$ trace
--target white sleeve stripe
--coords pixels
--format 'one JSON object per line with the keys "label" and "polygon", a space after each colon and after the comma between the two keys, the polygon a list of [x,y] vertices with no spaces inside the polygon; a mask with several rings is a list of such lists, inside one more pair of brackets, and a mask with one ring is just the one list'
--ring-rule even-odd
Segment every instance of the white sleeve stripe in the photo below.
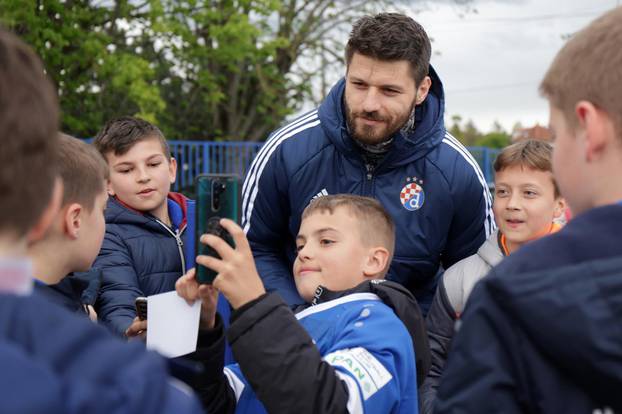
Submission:
{"label": "white sleeve stripe", "polygon": [[230,386],[234,392],[236,398],[236,402],[239,402],[240,397],[245,387],[244,383],[243,383],[233,371],[226,367],[222,370],[228,381]]}
{"label": "white sleeve stripe", "polygon": [[[254,174],[258,164],[259,164],[259,159],[264,157],[264,155],[273,144],[284,133],[301,124],[305,122],[316,115],[317,110],[316,110],[302,116],[281,128],[276,131],[264,144],[258,152],[250,167],[248,171],[247,178]],[[248,184],[250,184],[250,180],[246,179],[243,186],[242,192],[244,193]]]}
{"label": "white sleeve stripe", "polygon": [[[258,192],[258,184],[262,173],[268,162],[269,158],[276,149],[280,143],[304,130],[314,127],[320,124],[320,119],[304,124],[290,132],[282,136],[279,140],[278,144],[271,149],[262,163],[260,167],[256,178],[254,181],[252,189],[248,188],[247,190],[250,191],[250,198],[246,210],[243,209],[243,213],[245,212],[246,216],[243,214],[242,221],[244,232],[247,233],[250,227],[250,222],[252,215],[254,204],[254,202]],[[248,197],[248,192],[244,197]]]}
{"label": "white sleeve stripe", "polygon": [[[305,129],[300,129],[303,125],[316,121],[313,126],[317,125],[317,111],[314,112],[293,122],[276,134],[265,143],[253,161],[245,180],[242,190],[243,197],[242,206],[242,226],[250,220],[250,212],[253,208],[249,208],[249,194],[252,194],[258,184],[262,172],[270,157],[275,150],[283,141],[296,133]],[[296,131],[292,135],[291,130]]]}
{"label": "white sleeve stripe", "polygon": [[494,221],[494,214],[492,210],[492,199],[487,184],[477,163],[470,154],[467,155],[465,152],[469,152],[460,144],[456,144],[450,135],[449,135],[442,141],[453,148],[469,163],[476,173],[478,177],[479,181],[483,188],[483,195],[486,203],[485,210],[486,217],[485,220],[485,226],[486,237],[487,239],[496,227]]}
{"label": "white sleeve stripe", "polygon": [[336,375],[345,383],[348,390],[348,396],[347,409],[349,414],[355,414],[364,413],[363,408],[360,392],[356,381],[347,374],[336,370]]}

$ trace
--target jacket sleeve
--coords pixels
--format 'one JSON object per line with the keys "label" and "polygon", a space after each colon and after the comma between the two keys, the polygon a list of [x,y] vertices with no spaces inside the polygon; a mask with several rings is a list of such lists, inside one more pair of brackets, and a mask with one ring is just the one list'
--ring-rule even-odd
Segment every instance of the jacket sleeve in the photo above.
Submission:
{"label": "jacket sleeve", "polygon": [[479,248],[495,228],[492,206],[492,199],[487,185],[479,167],[470,154],[463,156],[463,162],[457,163],[449,180],[454,212],[447,237],[447,241],[441,259],[443,267],[447,269],[455,263],[464,258],[476,253]]}
{"label": "jacket sleeve", "polygon": [[429,312],[426,318],[428,337],[430,346],[431,362],[431,367],[420,391],[422,412],[425,414],[429,414],[433,413],[433,408],[436,395],[447,357],[449,348],[453,335],[456,316],[454,311],[449,302],[445,288],[444,279],[450,272],[450,268],[440,281]]}
{"label": "jacket sleeve", "polygon": [[213,329],[209,330],[201,330],[198,337],[197,350],[192,354],[186,357],[201,363],[204,369],[201,375],[193,381],[189,382],[199,396],[206,411],[211,414],[229,414],[235,412],[236,404],[236,397],[228,382],[224,374],[225,344],[224,325],[221,316],[217,314],[216,323]]}
{"label": "jacket sleeve", "polygon": [[97,300],[97,310],[99,320],[117,334],[123,336],[126,330],[136,316],[134,302],[136,297],[144,295],[139,286],[138,277],[135,272],[132,259],[126,246],[121,238],[116,234],[107,230],[100,252],[93,266],[101,269],[102,279],[100,294]]}
{"label": "jacket sleeve", "polygon": [[[19,299],[11,309],[0,318],[0,336],[13,348],[13,352],[6,353],[2,343],[0,379],[3,397],[0,403],[0,412],[49,412],[105,414],[121,414],[137,412],[165,413],[176,412],[201,413],[200,403],[189,387],[173,379],[168,375],[165,360],[155,353],[145,351],[143,345],[137,343],[131,344],[112,336],[107,330],[40,298],[30,297]],[[3,408],[10,404],[21,408],[13,410]],[[36,408],[39,402],[48,404]]]}
{"label": "jacket sleeve", "polygon": [[288,226],[290,216],[288,175],[283,161],[282,148],[272,138],[278,138],[278,133],[269,140],[255,158],[246,176],[243,188],[242,199],[242,225],[250,244],[258,271],[267,290],[277,292],[287,303],[291,305],[304,303],[296,290],[286,252],[288,243],[293,245],[294,241],[290,234]]}
{"label": "jacket sleeve", "polygon": [[521,395],[516,380],[520,375],[522,364],[518,359],[517,353],[511,350],[525,339],[519,337],[517,326],[504,313],[502,307],[498,306],[484,279],[477,284],[470,297],[452,344],[452,348],[438,391],[434,413],[438,414],[449,413],[497,413],[501,412],[510,414],[530,411],[527,406],[521,405],[525,400]]}

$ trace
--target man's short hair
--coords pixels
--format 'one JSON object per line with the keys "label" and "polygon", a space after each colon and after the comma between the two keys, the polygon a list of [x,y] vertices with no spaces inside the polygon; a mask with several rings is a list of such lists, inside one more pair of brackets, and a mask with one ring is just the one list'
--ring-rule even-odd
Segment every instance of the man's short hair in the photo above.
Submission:
{"label": "man's short hair", "polygon": [[157,138],[162,146],[164,155],[169,159],[171,158],[170,150],[166,139],[160,129],[154,125],[140,118],[127,116],[110,120],[105,125],[97,134],[94,140],[94,144],[98,151],[105,157],[110,153],[118,156],[126,154],[135,144],[141,141]]}
{"label": "man's short hair", "polygon": [[410,63],[413,77],[417,86],[428,75],[431,52],[431,43],[423,27],[411,18],[400,13],[381,13],[374,16],[364,16],[354,24],[346,48],[346,62],[348,67],[355,52],[371,58],[384,61],[394,61],[405,60]]}
{"label": "man's short hair", "polygon": [[59,112],[55,89],[46,76],[41,62],[31,48],[13,34],[0,27],[0,231],[12,233],[22,238],[37,222],[51,198],[57,173],[57,137]]}
{"label": "man's short hair", "polygon": [[560,196],[559,190],[556,182],[552,175],[552,159],[553,147],[547,142],[536,140],[525,140],[513,144],[503,148],[494,161],[493,168],[496,173],[511,167],[518,166],[534,170],[551,173],[551,177],[554,188],[554,194],[556,198]]}
{"label": "man's short hair", "polygon": [[95,205],[95,200],[105,189],[105,181],[109,176],[109,168],[102,156],[94,147],[80,140],[64,134],[60,134],[59,159],[59,168],[64,190],[62,204],[63,206],[73,203],[79,203],[88,211],[92,211]]}
{"label": "man's short hair", "polygon": [[306,207],[302,214],[302,220],[316,213],[328,212],[332,215],[337,208],[346,208],[352,216],[356,218],[360,225],[359,231],[363,240],[366,245],[384,246],[389,252],[392,258],[395,246],[395,228],[394,221],[377,199],[349,194],[332,195],[322,196],[315,199]]}
{"label": "man's short hair", "polygon": [[576,129],[578,122],[575,112],[575,105],[582,100],[588,101],[607,113],[612,120],[617,135],[622,137],[622,94],[619,87],[622,82],[622,7],[618,7],[602,16],[574,35],[558,53],[541,83],[540,91],[556,108],[560,109],[572,129]]}

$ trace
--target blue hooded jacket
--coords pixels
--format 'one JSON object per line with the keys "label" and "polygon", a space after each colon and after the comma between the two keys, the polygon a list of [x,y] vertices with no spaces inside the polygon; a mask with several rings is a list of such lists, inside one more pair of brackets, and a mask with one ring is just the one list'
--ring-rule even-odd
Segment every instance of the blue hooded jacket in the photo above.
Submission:
{"label": "blue hooded jacket", "polygon": [[169,215],[173,224],[172,229],[151,216],[132,210],[113,198],[109,200],[106,211],[106,234],[99,254],[93,266],[102,269],[102,284],[97,303],[98,319],[111,328],[113,332],[123,335],[136,315],[134,302],[136,297],[153,295],[174,290],[176,280],[190,268],[194,266],[194,202],[179,194],[170,192],[168,202]]}
{"label": "blue hooded jacket", "polygon": [[242,203],[242,224],[250,242],[259,272],[268,290],[276,290],[290,304],[303,303],[295,288],[292,275],[292,267],[295,256],[295,238],[299,229],[302,212],[313,198],[328,194],[350,193],[377,198],[396,222],[396,250],[387,278],[405,285],[420,301],[424,296],[431,295],[440,263],[446,268],[461,259],[475,253],[494,228],[491,200],[486,181],[476,161],[458,141],[446,132],[443,124],[444,100],[442,85],[434,70],[430,66],[431,90],[424,102],[415,109],[415,129],[405,134],[400,131],[394,134],[392,147],[373,171],[368,171],[358,146],[349,134],[344,115],[345,80],[339,81],[318,109],[303,116],[272,134],[255,158],[245,178]]}

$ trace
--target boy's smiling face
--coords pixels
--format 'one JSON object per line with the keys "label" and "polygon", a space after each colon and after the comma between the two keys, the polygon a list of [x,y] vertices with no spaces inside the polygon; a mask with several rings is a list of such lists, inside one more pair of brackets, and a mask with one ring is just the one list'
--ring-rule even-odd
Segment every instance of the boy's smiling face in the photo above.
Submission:
{"label": "boy's smiling face", "polygon": [[328,211],[314,213],[303,220],[296,241],[298,252],[294,265],[294,278],[298,292],[307,302],[311,301],[318,286],[321,285],[333,291],[340,291],[354,287],[369,278],[370,274],[369,260],[374,248],[364,245],[360,229],[359,219],[350,213],[346,207],[337,207],[332,214]]}
{"label": "boy's smiling face", "polygon": [[124,203],[136,210],[151,214],[163,221],[167,221],[167,214],[166,201],[171,185],[175,181],[176,173],[176,163],[175,158],[167,159],[161,144],[157,138],[148,138],[138,142],[130,148],[128,152],[122,155],[117,155],[110,153],[106,156],[110,169],[110,175],[109,194],[115,196]]}
{"label": "boy's smiling face", "polygon": [[511,252],[526,242],[542,236],[549,232],[553,219],[558,217],[563,213],[564,203],[560,197],[556,197],[552,173],[533,169],[519,165],[513,165],[495,173],[495,196],[493,207],[496,222],[501,233],[505,235],[508,248]]}

